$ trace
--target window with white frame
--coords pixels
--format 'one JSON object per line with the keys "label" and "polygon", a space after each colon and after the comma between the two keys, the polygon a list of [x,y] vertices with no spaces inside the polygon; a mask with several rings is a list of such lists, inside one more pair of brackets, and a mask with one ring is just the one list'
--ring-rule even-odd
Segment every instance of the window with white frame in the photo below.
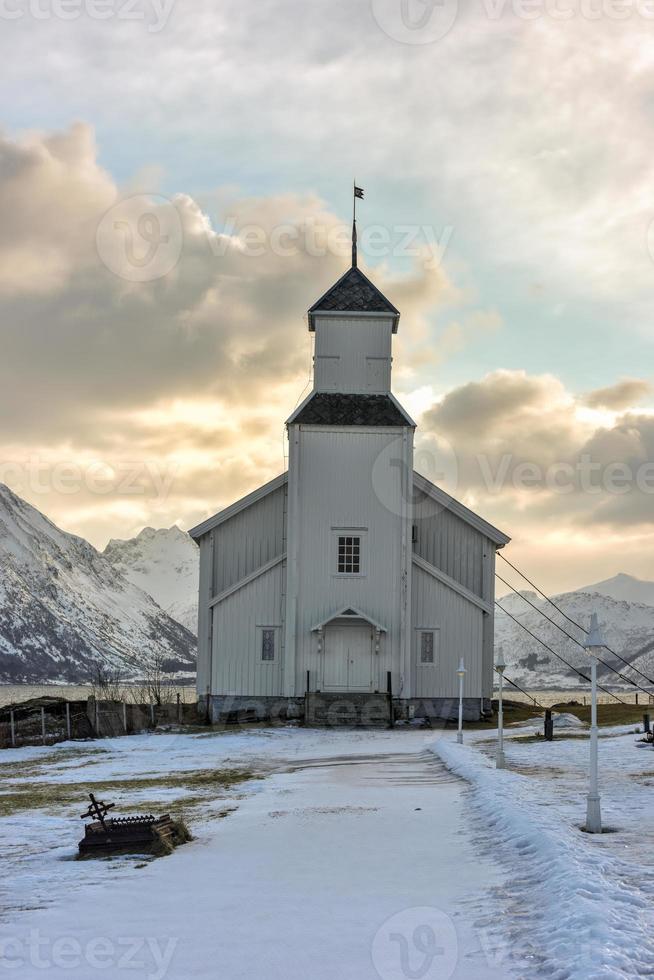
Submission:
{"label": "window with white frame", "polygon": [[418,663],[422,666],[435,666],[438,652],[439,628],[432,629],[422,629],[418,631]]}
{"label": "window with white frame", "polygon": [[338,542],[338,565],[337,570],[339,574],[360,574],[361,564],[361,537],[357,535],[339,535]]}
{"label": "window with white frame", "polygon": [[262,662],[274,662],[276,657],[276,630],[273,628],[262,628],[260,632],[261,641],[260,652]]}
{"label": "window with white frame", "polygon": [[345,576],[359,576],[365,574],[365,563],[364,548],[367,529],[359,528],[333,528],[334,541],[333,574]]}

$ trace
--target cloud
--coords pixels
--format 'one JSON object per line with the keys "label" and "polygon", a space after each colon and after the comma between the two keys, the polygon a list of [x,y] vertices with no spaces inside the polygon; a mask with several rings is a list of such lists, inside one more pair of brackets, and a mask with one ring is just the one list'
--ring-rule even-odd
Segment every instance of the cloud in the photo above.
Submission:
{"label": "cloud", "polygon": [[[472,506],[488,504],[509,527],[516,519],[537,535],[555,522],[561,532],[582,533],[593,527],[619,533],[630,526],[654,535],[654,415],[632,411],[617,416],[607,425],[603,415],[594,415],[583,408],[598,395],[597,391],[576,399],[555,376],[530,375],[523,371],[495,371],[478,380],[453,389],[426,411],[420,420],[418,459],[426,476],[441,471],[450,482],[449,491],[463,496]],[[623,404],[629,390],[636,397],[645,390],[639,382],[625,386],[620,382],[609,390],[616,403]],[[603,394],[597,404],[605,406],[608,398]]]}
{"label": "cloud", "polygon": [[645,379],[625,378],[613,385],[595,390],[587,394],[584,400],[585,404],[592,408],[602,408],[618,410],[625,409],[636,404],[652,391],[652,385]]}
{"label": "cloud", "polygon": [[[3,325],[3,356],[0,362],[0,477],[55,519],[100,543],[105,535],[126,535],[146,523],[189,525],[280,472],[285,466],[284,422],[311,374],[311,339],[302,316],[314,300],[348,268],[349,228],[313,193],[240,198],[224,193],[223,209],[213,223],[193,198],[180,193],[169,199],[134,179],[124,191],[98,163],[93,131],[79,123],[61,134],[32,134],[20,140],[0,138],[0,204],[8,216],[0,231],[0,318]],[[458,293],[441,269],[418,262],[398,279],[384,263],[373,275],[378,285],[407,310],[406,345],[411,346],[412,324],[427,331],[431,311],[458,302]]]}
{"label": "cloud", "polygon": [[[148,36],[147,22],[79,17],[75,22],[25,16],[4,26],[2,55],[7,88],[16,94],[6,110],[28,118],[28,109],[46,119],[62,106],[102,122],[103,130],[112,134],[120,158],[144,164],[167,156],[182,173],[189,173],[189,155],[202,177],[219,171],[251,181],[275,180],[276,173],[304,188],[308,172],[315,183],[332,186],[335,174],[352,173],[358,163],[375,185],[391,187],[400,211],[411,194],[419,194],[422,215],[448,214],[458,236],[474,235],[495,262],[528,268],[547,294],[561,300],[561,291],[644,302],[649,296],[652,268],[646,237],[654,212],[651,188],[650,74],[647,21],[635,4],[618,20],[608,15],[590,20],[577,10],[564,23],[543,3],[522,20],[511,4],[497,5],[495,18],[483,2],[462,5],[454,28],[436,44],[404,44],[383,32],[369,3],[354,5],[343,0],[316,0],[308,10],[288,0],[250,6],[234,0],[197,0],[192,9],[177,4],[162,32]],[[426,94],[438,89],[438,114]]]}

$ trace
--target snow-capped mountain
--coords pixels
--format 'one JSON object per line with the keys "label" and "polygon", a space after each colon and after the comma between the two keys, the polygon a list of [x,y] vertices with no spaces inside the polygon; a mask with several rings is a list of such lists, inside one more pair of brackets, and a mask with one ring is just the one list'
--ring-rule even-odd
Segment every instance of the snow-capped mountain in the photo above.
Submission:
{"label": "snow-capped mountain", "polygon": [[[654,677],[654,606],[616,599],[596,592],[575,591],[551,597],[557,606],[583,628],[576,627],[549,603],[534,592],[524,591],[499,598],[500,605],[571,664],[588,674],[589,659],[584,650],[543,617],[542,612],[577,640],[583,643],[592,612],[597,612],[604,636],[610,648],[650,677]],[[497,609],[495,631],[496,647],[502,643],[507,665],[506,675],[522,686],[532,690],[551,688],[573,689],[587,684],[505,614]],[[646,688],[654,689],[641,677],[604,649],[600,655],[602,659]],[[619,687],[624,683],[609,669],[600,663],[597,675],[606,686]]]}
{"label": "snow-capped mountain", "polygon": [[121,671],[125,678],[138,676],[156,657],[167,670],[193,672],[195,664],[196,638],[155,603],[150,596],[130,581],[86,540],[60,530],[37,510],[0,483],[0,682],[86,681],[91,678],[97,665]]}
{"label": "snow-capped mountain", "polygon": [[199,572],[199,548],[189,535],[176,526],[166,529],[145,528],[134,538],[126,540],[112,539],[102,554],[113,566],[133,583],[151,595],[153,599],[175,619],[193,633],[197,634],[197,619]]}
{"label": "snow-capped mountain", "polygon": [[614,599],[650,605],[654,606],[654,582],[642,580],[621,572],[612,578],[585,587],[579,591],[597,593]]}

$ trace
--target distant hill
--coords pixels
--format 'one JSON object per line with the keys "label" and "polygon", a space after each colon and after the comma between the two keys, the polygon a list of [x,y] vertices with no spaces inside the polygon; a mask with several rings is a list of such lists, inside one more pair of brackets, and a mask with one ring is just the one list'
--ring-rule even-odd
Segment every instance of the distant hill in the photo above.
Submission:
{"label": "distant hill", "polygon": [[620,573],[612,578],[584,587],[581,591],[589,593],[597,593],[618,600],[645,604],[654,606],[654,582],[639,579],[624,573]]}
{"label": "distant hill", "polygon": [[50,681],[76,683],[89,680],[98,665],[121,671],[124,678],[137,677],[156,659],[172,672],[191,673],[195,671],[196,637],[165,612],[150,595],[138,587],[84,539],[60,530],[37,510],[0,483],[0,681],[40,683]]}
{"label": "distant hill", "polygon": [[[499,603],[532,632],[573,665],[588,673],[589,657],[572,639],[568,639],[556,626],[543,618],[541,611],[579,641],[583,643],[592,611],[596,611],[608,644],[615,651],[650,677],[654,677],[654,606],[610,597],[597,591],[582,590],[552,596],[555,603],[572,619],[584,628],[577,628],[552,606],[534,592],[528,591],[510,594],[500,599]],[[495,645],[502,644],[507,664],[506,675],[521,685],[534,690],[552,687],[569,689],[588,685],[500,610],[496,612]],[[647,688],[648,683],[605,650],[601,654],[602,659]],[[610,670],[600,664],[598,676],[610,686],[619,685],[623,682]]]}

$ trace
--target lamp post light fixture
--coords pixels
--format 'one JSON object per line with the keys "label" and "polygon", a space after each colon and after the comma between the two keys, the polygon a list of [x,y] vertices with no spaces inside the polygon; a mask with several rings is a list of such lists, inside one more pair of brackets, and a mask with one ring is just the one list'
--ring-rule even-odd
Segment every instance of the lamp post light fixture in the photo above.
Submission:
{"label": "lamp post light fixture", "polygon": [[597,662],[598,650],[605,645],[598,622],[597,613],[592,613],[591,618],[590,628],[584,645],[591,658],[591,720],[590,743],[590,771],[589,792],[587,798],[587,804],[586,831],[590,833],[602,833],[602,827],[599,788],[598,783],[598,738],[597,715]]}
{"label": "lamp post light fixture", "polygon": [[496,749],[496,768],[501,769],[505,768],[505,758],[503,746],[503,676],[506,665],[504,659],[502,646],[500,645],[495,665],[495,669],[499,676],[498,707],[498,737]]}
{"label": "lamp post light fixture", "polygon": [[458,722],[457,743],[463,743],[463,691],[464,679],[467,672],[464,663],[463,657],[461,656],[457,673],[459,680],[459,699]]}

